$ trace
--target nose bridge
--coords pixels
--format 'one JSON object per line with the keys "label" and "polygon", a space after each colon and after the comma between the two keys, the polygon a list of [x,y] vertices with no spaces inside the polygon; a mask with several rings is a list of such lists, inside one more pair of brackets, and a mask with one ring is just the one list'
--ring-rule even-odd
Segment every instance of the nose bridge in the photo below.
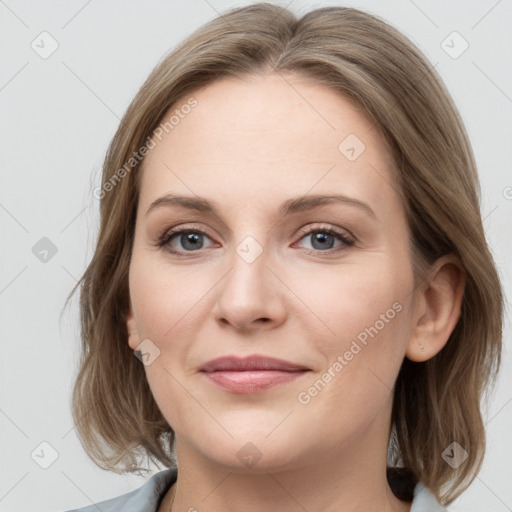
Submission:
{"label": "nose bridge", "polygon": [[231,267],[224,280],[218,300],[217,315],[239,328],[247,328],[253,321],[261,319],[276,319],[280,313],[275,277],[267,267],[270,251],[252,235],[246,235],[233,249],[230,261]]}
{"label": "nose bridge", "polygon": [[[267,258],[266,254],[262,258],[263,252],[268,253],[268,248],[265,250],[262,244],[265,241],[260,242],[252,235],[246,235],[243,239],[236,247],[236,253],[247,265],[251,265],[258,260],[265,262]],[[262,236],[259,236],[259,240],[262,240]]]}
{"label": "nose bridge", "polygon": [[265,292],[265,288],[268,284],[268,275],[269,271],[267,267],[269,251],[252,235],[247,235],[234,248],[234,252],[231,259],[232,269],[227,277],[233,291],[245,302],[250,302],[251,296],[254,302],[258,299],[257,295]]}

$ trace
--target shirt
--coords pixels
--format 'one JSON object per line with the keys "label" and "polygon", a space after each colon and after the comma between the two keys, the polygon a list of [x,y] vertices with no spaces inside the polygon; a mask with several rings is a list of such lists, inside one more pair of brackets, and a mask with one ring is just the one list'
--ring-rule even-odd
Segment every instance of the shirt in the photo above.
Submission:
{"label": "shirt", "polygon": [[[166,470],[161,471],[155,474],[139,488],[123,495],[81,508],[65,511],[68,512],[98,512],[99,509],[102,512],[157,512],[160,505],[168,489],[177,480],[177,468],[173,467]],[[410,512],[447,512],[447,509],[441,506],[429,489],[419,483],[414,487],[414,495]]]}

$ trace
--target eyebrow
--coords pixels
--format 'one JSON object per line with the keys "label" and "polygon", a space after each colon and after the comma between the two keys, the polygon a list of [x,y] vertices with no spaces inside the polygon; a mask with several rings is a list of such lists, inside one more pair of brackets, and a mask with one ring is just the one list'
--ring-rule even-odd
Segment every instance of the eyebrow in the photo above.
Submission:
{"label": "eyebrow", "polygon": [[[343,195],[337,194],[317,194],[315,195],[308,195],[291,198],[283,202],[279,209],[279,213],[283,216],[292,213],[307,211],[317,207],[335,203],[341,203],[355,206],[363,210],[372,217],[376,218],[375,213],[368,204],[360,200]],[[198,196],[188,196],[172,194],[166,194],[152,202],[145,213],[145,217],[153,210],[158,207],[167,206],[178,206],[211,214],[215,216],[220,217],[218,206],[213,202]]]}

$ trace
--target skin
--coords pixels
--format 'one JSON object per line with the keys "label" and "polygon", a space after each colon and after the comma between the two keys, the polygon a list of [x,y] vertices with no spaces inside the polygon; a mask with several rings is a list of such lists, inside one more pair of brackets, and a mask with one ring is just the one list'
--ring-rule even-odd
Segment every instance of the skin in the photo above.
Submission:
{"label": "skin", "polygon": [[[464,280],[458,262],[448,255],[433,266],[428,279],[414,285],[407,220],[391,173],[392,157],[373,125],[346,97],[298,76],[271,73],[238,80],[221,80],[192,94],[198,103],[145,157],[129,276],[131,307],[127,322],[130,346],[134,351],[145,338],[151,340],[161,353],[145,370],[155,401],[177,436],[178,482],[167,494],[159,510],[168,510],[175,489],[173,512],[190,510],[287,511],[409,511],[411,504],[396,499],[388,486],[385,473],[394,382],[404,357],[424,362],[442,349],[459,316]],[[200,365],[218,356],[260,354],[292,361],[310,369],[297,379],[254,394],[236,394],[216,387],[198,372]],[[305,405],[297,396],[308,389],[350,348],[353,340],[397,303],[402,307],[334,377]],[[293,196],[337,193],[365,202],[375,214],[353,204],[336,203],[282,216],[278,206]],[[203,197],[217,204],[221,217],[170,205],[148,209],[154,200],[168,193]],[[196,250],[188,245],[186,237],[175,236],[166,246],[185,254],[181,258],[156,245],[159,234],[174,227],[202,230]],[[300,228],[318,229],[332,227],[356,242],[349,246],[335,237],[316,244],[312,234],[302,234]],[[365,144],[365,150],[352,162],[337,147],[351,133]],[[263,252],[249,264],[236,250],[248,235],[255,239]],[[250,441],[262,457],[250,468],[236,454]]]}

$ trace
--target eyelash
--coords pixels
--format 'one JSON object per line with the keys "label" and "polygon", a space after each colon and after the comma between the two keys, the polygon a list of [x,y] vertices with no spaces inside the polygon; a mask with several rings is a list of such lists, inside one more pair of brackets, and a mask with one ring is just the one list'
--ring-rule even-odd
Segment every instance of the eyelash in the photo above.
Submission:
{"label": "eyelash", "polygon": [[[300,236],[299,241],[314,233],[321,233],[334,236],[342,243],[342,246],[324,251],[312,249],[304,250],[309,254],[313,254],[317,255],[320,253],[331,254],[346,250],[347,248],[355,245],[355,241],[343,233],[329,226],[322,225],[312,228],[304,228],[299,232]],[[199,251],[187,251],[183,252],[174,250],[170,248],[170,241],[178,235],[189,234],[198,234],[203,235],[209,238],[207,234],[201,230],[193,227],[189,228],[165,230],[156,238],[156,244],[160,249],[166,246],[165,251],[178,257],[187,257],[188,254],[193,254]]]}

